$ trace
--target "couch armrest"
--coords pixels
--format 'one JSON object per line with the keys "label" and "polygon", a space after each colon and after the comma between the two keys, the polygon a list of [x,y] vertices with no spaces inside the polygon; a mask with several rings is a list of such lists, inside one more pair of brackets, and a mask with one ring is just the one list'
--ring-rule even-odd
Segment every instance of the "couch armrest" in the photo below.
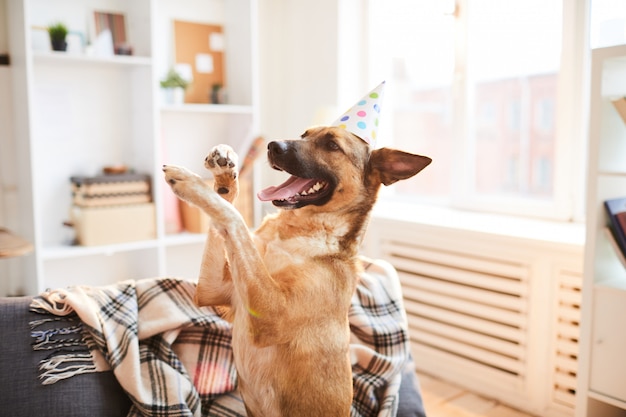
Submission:
{"label": "couch armrest", "polygon": [[2,297],[0,301],[0,376],[1,383],[0,409],[14,417],[39,415],[80,417],[87,416],[126,416],[130,408],[131,402],[119,385],[111,371],[77,376],[49,385],[42,385],[38,378],[38,362],[47,356],[46,351],[33,351],[29,323],[42,317],[29,311],[30,297]]}

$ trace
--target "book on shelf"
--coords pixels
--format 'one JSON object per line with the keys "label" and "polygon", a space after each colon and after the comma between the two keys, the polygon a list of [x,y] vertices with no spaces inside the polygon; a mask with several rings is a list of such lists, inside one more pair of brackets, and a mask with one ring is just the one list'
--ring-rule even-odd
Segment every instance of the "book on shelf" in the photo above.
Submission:
{"label": "book on shelf", "polygon": [[609,217],[610,229],[620,250],[625,257],[626,255],[626,197],[606,200],[604,204],[608,217]]}

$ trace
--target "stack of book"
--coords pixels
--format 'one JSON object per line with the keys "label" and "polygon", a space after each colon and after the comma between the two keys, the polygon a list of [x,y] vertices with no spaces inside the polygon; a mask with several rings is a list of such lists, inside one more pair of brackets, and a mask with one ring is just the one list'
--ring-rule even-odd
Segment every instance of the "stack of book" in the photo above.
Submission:
{"label": "stack of book", "polygon": [[141,240],[152,239],[156,237],[155,209],[152,199],[150,176],[145,174],[125,174],[103,175],[91,177],[74,176],[70,178],[72,190],[71,222],[75,228],[77,244],[87,246],[110,244]]}

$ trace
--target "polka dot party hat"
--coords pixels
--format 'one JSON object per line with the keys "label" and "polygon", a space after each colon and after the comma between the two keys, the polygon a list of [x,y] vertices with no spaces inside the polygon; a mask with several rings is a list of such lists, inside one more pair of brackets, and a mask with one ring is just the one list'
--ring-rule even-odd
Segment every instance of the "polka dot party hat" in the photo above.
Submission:
{"label": "polka dot party hat", "polygon": [[335,121],[331,125],[345,129],[367,142],[371,147],[375,147],[376,143],[379,119],[385,84],[384,81],[371,91],[346,112]]}

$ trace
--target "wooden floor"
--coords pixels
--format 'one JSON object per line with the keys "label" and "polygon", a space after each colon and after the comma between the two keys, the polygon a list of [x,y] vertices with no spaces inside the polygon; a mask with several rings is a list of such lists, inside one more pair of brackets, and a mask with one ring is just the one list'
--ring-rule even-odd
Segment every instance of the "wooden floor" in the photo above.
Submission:
{"label": "wooden floor", "polygon": [[419,379],[427,417],[532,417],[532,416],[501,404],[494,400],[479,396],[459,387],[424,374],[418,373]]}

